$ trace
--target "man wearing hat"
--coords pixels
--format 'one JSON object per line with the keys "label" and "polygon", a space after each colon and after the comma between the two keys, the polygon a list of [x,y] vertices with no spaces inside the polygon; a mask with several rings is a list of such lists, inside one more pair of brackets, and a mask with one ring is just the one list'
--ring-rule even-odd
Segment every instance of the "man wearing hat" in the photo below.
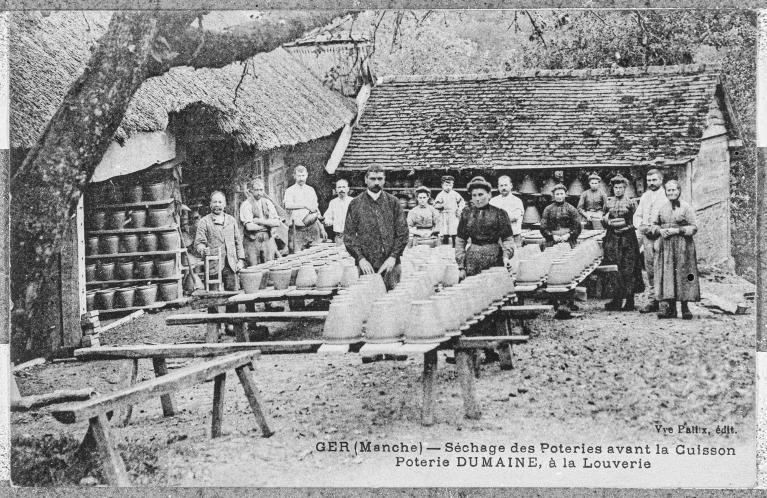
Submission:
{"label": "man wearing hat", "polygon": [[[513,233],[507,212],[489,204],[492,187],[481,175],[473,178],[467,186],[467,190],[471,196],[472,205],[463,210],[457,229],[455,248],[456,259],[460,272],[461,278],[477,274],[490,267],[508,265],[514,253],[514,246]],[[467,247],[469,240],[471,244]]]}
{"label": "man wearing hat", "polygon": [[455,245],[458,223],[461,213],[465,206],[465,202],[461,195],[453,190],[454,180],[454,176],[446,175],[441,177],[442,185],[442,191],[436,196],[434,206],[437,210],[441,211],[440,232],[443,244],[447,244],[452,241],[452,245]]}
{"label": "man wearing hat", "polygon": [[592,173],[589,177],[589,189],[584,191],[581,195],[577,206],[577,210],[586,220],[596,226],[593,228],[601,228],[601,221],[604,210],[607,203],[607,194],[600,188],[601,177],[596,173]]}
{"label": "man wearing hat", "polygon": [[428,202],[430,198],[430,191],[427,187],[423,186],[415,190],[418,205],[408,212],[407,219],[410,234],[416,243],[416,238],[430,238],[439,233],[439,214]]}
{"label": "man wearing hat", "polygon": [[365,174],[366,191],[356,196],[349,205],[345,222],[343,242],[347,250],[354,258],[362,274],[381,273],[388,291],[393,289],[399,281],[401,273],[400,257],[408,243],[408,229],[404,214],[397,198],[383,190],[385,179],[384,170],[378,166],[370,166]]}

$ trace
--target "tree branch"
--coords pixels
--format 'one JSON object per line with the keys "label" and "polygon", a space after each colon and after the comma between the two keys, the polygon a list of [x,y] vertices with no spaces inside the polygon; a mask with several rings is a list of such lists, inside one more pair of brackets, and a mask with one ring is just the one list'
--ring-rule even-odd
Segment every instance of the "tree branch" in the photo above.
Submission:
{"label": "tree branch", "polygon": [[541,31],[538,26],[533,19],[532,16],[529,11],[525,10],[525,12],[527,15],[535,31],[537,36],[544,46],[544,47],[548,47],[543,37],[543,35]]}

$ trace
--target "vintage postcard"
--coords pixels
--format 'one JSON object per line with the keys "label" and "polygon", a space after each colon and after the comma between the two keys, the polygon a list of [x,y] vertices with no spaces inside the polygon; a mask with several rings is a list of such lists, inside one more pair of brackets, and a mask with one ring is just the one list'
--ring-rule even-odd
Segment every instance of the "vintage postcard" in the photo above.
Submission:
{"label": "vintage postcard", "polygon": [[752,487],[757,483],[756,357],[757,67],[760,18],[756,10],[555,9],[516,10],[162,11],[16,11],[4,13],[0,27],[7,42],[7,192],[4,256],[10,304],[10,428],[7,474],[14,486],[409,486]]}

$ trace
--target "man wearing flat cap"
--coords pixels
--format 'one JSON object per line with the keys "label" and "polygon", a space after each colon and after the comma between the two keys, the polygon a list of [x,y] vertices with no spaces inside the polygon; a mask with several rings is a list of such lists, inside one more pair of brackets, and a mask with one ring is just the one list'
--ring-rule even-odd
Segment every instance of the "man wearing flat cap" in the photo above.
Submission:
{"label": "man wearing flat cap", "polygon": [[482,176],[472,178],[466,189],[471,196],[472,205],[463,210],[457,229],[455,249],[456,259],[460,272],[461,278],[477,274],[483,270],[491,267],[508,265],[514,253],[514,240],[510,221],[506,212],[502,209],[489,204],[492,187]]}
{"label": "man wearing flat cap", "polygon": [[441,177],[442,189],[435,198],[435,202],[434,207],[441,212],[440,234],[442,238],[442,243],[445,244],[451,243],[455,245],[458,223],[461,213],[465,206],[465,202],[461,195],[453,190],[454,180],[453,176],[447,175]]}
{"label": "man wearing flat cap", "polygon": [[417,243],[417,239],[431,238],[439,233],[439,214],[428,202],[430,198],[430,190],[426,187],[422,186],[415,190],[418,205],[409,211],[407,217],[407,222],[410,234],[413,239],[413,244]]}
{"label": "man wearing flat cap", "polygon": [[601,220],[608,198],[606,193],[602,189],[600,184],[601,180],[600,176],[596,173],[592,173],[589,177],[589,189],[584,191],[581,195],[577,206],[577,210],[587,221],[598,226],[594,228],[601,228]]}

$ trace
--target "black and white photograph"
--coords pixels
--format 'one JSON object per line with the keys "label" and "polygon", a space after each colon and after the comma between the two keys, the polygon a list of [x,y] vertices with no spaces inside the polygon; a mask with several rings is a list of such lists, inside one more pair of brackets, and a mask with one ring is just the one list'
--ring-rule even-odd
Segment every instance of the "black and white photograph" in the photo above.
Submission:
{"label": "black and white photograph", "polygon": [[273,487],[633,487],[751,488],[758,484],[757,463],[767,468],[767,439],[757,431],[757,52],[760,14],[757,10],[699,9],[345,10],[8,11],[1,15],[7,50],[8,171],[6,177],[4,265],[10,322],[8,354],[10,423],[9,476],[12,486]]}

